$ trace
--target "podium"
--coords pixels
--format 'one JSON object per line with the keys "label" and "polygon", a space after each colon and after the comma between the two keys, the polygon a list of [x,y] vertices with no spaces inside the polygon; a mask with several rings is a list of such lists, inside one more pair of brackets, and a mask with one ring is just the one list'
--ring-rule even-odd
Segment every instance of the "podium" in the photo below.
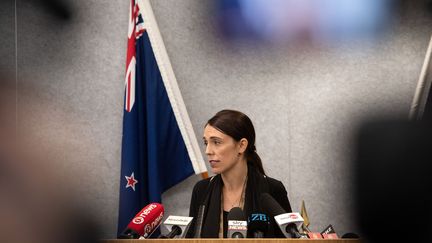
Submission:
{"label": "podium", "polygon": [[267,238],[255,239],[251,238],[243,239],[218,239],[213,239],[144,239],[140,240],[134,239],[121,239],[101,240],[100,243],[172,243],[176,242],[183,243],[268,243],[328,243],[359,243],[362,241],[359,239],[273,239]]}

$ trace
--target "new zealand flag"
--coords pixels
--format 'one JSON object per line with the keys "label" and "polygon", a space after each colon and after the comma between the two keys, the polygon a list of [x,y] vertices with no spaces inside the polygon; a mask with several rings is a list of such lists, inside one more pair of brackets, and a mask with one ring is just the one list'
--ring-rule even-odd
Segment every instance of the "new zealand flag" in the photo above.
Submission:
{"label": "new zealand flag", "polygon": [[[141,14],[140,6],[135,0],[131,0],[130,8],[127,53],[127,67],[125,83],[125,91],[121,164],[120,193],[118,228],[118,235],[122,232],[137,212],[150,203],[155,202],[161,202],[161,193],[193,174],[204,172],[202,157],[200,152],[191,160],[191,149],[197,142],[193,140],[192,145],[190,139],[197,139],[184,136],[185,132],[180,129],[191,125],[189,119],[183,120],[180,127],[178,123],[179,118],[175,114],[165,85],[152,48],[145,20]],[[202,161],[198,167],[196,161]]]}

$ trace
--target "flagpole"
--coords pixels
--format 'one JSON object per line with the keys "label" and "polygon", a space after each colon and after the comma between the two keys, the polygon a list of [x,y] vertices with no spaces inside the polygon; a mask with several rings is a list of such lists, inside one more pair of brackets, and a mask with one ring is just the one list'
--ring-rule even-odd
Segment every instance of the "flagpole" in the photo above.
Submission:
{"label": "flagpole", "polygon": [[412,120],[420,119],[423,115],[427,99],[428,94],[431,86],[431,80],[427,80],[431,78],[430,73],[432,69],[431,65],[432,49],[432,35],[431,37],[422,68],[415,92],[409,115],[409,119]]}
{"label": "flagpole", "polygon": [[149,1],[147,0],[137,0],[140,10],[143,14],[145,28],[146,28],[159,68],[169,99],[181,133],[183,137],[187,150],[192,163],[195,174],[200,174],[204,178],[208,177],[206,166],[194,131],[185,105],[170,61],[161,35]]}
{"label": "flagpole", "polygon": [[201,176],[204,180],[205,179],[209,177],[208,172],[203,172],[202,174],[201,172]]}

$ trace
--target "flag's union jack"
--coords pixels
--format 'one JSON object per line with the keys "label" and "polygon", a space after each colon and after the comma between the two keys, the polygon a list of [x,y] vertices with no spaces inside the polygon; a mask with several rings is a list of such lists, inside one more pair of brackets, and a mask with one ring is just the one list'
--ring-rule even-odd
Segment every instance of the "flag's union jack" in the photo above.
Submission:
{"label": "flag's union jack", "polygon": [[131,1],[129,15],[128,37],[127,56],[126,63],[127,71],[126,69],[125,88],[125,110],[130,112],[134,104],[135,100],[135,86],[136,64],[136,40],[141,37],[145,30],[144,23],[143,19],[139,10],[139,5],[135,1]]}

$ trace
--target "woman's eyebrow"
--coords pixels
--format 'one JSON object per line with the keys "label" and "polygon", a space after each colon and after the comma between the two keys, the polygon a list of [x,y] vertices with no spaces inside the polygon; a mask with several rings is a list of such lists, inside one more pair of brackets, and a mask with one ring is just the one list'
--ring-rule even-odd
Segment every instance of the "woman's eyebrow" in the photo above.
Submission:
{"label": "woman's eyebrow", "polygon": [[[217,136],[212,136],[208,138],[208,140],[222,140],[222,138]],[[206,139],[207,141],[207,138],[205,137],[203,137],[204,142]]]}

